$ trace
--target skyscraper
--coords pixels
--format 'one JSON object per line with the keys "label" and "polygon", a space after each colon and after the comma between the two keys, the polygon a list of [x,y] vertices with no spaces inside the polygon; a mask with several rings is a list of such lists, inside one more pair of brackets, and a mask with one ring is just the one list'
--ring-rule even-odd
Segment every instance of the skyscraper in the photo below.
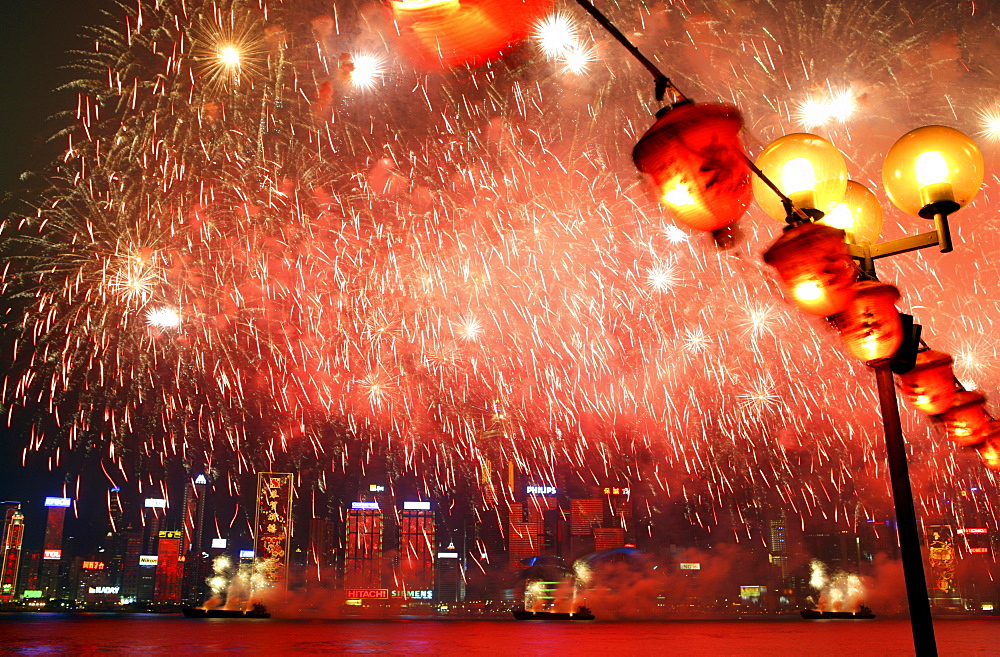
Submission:
{"label": "skyscraper", "polygon": [[155,573],[153,601],[155,605],[177,605],[181,603],[181,587],[183,576],[182,546],[183,536],[183,531],[160,531],[158,535],[157,562]]}
{"label": "skyscraper", "polygon": [[47,509],[47,520],[43,546],[43,554],[40,578],[40,583],[44,596],[51,598],[57,597],[57,589],[60,567],[62,562],[63,542],[63,534],[66,510],[72,503],[71,498],[57,497],[47,497],[44,502]]}
{"label": "skyscraper", "polygon": [[435,512],[431,508],[431,503],[424,501],[405,501],[400,516],[398,564],[397,576],[406,591],[430,591],[435,588],[434,561],[436,544],[435,525]]}
{"label": "skyscraper", "polygon": [[3,518],[2,550],[0,550],[0,601],[11,601],[16,594],[24,530],[24,516],[21,512],[19,503],[6,503]]}
{"label": "skyscraper", "polygon": [[540,513],[529,514],[525,504],[516,504],[510,504],[510,511],[508,525],[508,552],[510,569],[516,572],[524,568],[524,561],[543,552],[545,543],[544,523]]}
{"label": "skyscraper", "polygon": [[204,520],[208,482],[205,474],[199,474],[185,484],[182,525],[184,536],[180,551],[184,557],[182,594],[186,603],[194,605],[199,604],[208,598],[208,586],[206,581],[210,567],[210,559],[205,551],[204,536]]}
{"label": "skyscraper", "polygon": [[258,478],[255,524],[255,537],[254,553],[257,566],[262,577],[273,587],[287,588],[291,530],[291,504],[294,475],[290,473],[260,472]]}
{"label": "skyscraper", "polygon": [[347,532],[345,550],[345,587],[350,588],[381,588],[383,577],[383,514],[378,502],[353,502],[351,507],[347,512]]}

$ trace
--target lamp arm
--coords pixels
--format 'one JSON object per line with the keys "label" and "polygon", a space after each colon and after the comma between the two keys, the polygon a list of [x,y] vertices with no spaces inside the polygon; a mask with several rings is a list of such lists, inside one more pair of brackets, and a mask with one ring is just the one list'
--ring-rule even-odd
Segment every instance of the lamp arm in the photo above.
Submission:
{"label": "lamp arm", "polygon": [[635,57],[654,77],[656,99],[661,102],[664,98],[666,90],[669,89],[675,97],[675,103],[691,102],[672,82],[669,78],[657,68],[655,64],[643,55],[613,23],[588,0],[575,0],[585,10]]}

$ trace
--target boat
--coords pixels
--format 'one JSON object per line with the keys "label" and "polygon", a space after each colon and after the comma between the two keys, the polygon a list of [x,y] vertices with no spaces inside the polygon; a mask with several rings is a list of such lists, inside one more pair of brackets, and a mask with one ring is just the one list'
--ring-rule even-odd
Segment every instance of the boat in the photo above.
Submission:
{"label": "boat", "polygon": [[182,612],[185,618],[237,618],[266,619],[272,617],[263,604],[255,603],[251,609],[233,609],[192,607],[184,608]]}
{"label": "boat", "polygon": [[804,619],[871,619],[875,618],[875,614],[867,606],[861,605],[858,610],[854,612],[844,611],[823,611],[816,609],[803,609],[800,613]]}
{"label": "boat", "polygon": [[594,620],[595,616],[586,606],[581,606],[574,612],[533,611],[529,610],[517,609],[512,611],[514,618],[518,620]]}

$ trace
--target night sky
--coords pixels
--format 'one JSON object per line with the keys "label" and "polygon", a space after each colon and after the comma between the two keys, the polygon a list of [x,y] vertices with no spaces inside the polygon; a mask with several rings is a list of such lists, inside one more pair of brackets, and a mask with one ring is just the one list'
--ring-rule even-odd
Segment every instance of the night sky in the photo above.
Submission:
{"label": "night sky", "polygon": [[[792,309],[758,255],[782,228],[755,207],[740,221],[747,238],[732,252],[719,253],[707,235],[684,231],[640,193],[629,151],[653,117],[652,84],[617,45],[589,27],[581,32],[602,56],[587,77],[562,73],[527,44],[488,72],[425,75],[403,61],[351,1],[333,3],[281,2],[294,57],[296,91],[269,109],[268,167],[244,168],[257,154],[245,126],[258,124],[258,85],[226,97],[229,114],[220,117],[211,69],[194,68],[206,81],[190,97],[178,75],[174,108],[183,176],[162,161],[166,185],[145,187],[136,163],[174,153],[143,132],[134,152],[120,147],[104,180],[124,179],[140,192],[81,210],[68,201],[51,214],[77,239],[82,219],[100,224],[83,292],[53,298],[71,330],[44,335],[51,360],[38,362],[42,381],[58,353],[90,391],[102,390],[95,415],[128,411],[141,420],[124,440],[176,465],[157,431],[198,444],[211,438],[216,462],[236,462],[227,444],[265,468],[300,448],[314,477],[348,477],[346,463],[364,463],[404,444],[410,469],[433,491],[452,484],[455,473],[475,482],[479,463],[503,464],[515,454],[540,484],[557,464],[589,472],[596,484],[624,475],[643,481],[662,505],[692,510],[691,523],[757,530],[745,508],[781,502],[810,520],[880,517],[889,501],[871,379],[863,365],[845,357],[836,336]],[[697,15],[672,2],[646,20],[644,48],[697,100],[734,102],[746,116],[747,151],[756,152],[777,135],[808,129],[795,113],[842,84],[852,89],[857,113],[813,127],[847,153],[851,175],[877,189],[881,154],[903,131],[927,123],[952,123],[973,134],[995,94],[993,10],[913,1],[823,18],[819,2],[763,3],[696,3]],[[49,118],[74,107],[74,93],[53,89],[84,74],[68,70],[73,49],[93,50],[80,34],[110,1],[37,0],[2,4],[1,186],[4,217],[19,210],[8,194],[42,187],[23,171],[43,171],[65,146],[65,138],[45,140],[69,120]],[[957,244],[975,239],[977,246],[947,259],[931,251],[886,264],[879,274],[899,285],[934,347],[956,355],[958,377],[997,400],[996,219],[987,190],[953,224]],[[918,450],[913,467],[920,509],[941,515],[956,489],[988,482],[974,453],[958,451],[923,417],[904,410],[904,428]],[[18,465],[32,407],[0,442],[0,499],[39,500],[61,493],[64,474],[47,472],[44,455],[32,451],[27,472]],[[148,300],[109,299],[102,275],[114,269],[122,242],[135,238],[127,253],[152,271]],[[389,73],[368,92],[343,88],[343,54],[373,42],[387,56]],[[189,312],[180,332],[147,330],[148,313],[169,302]],[[63,459],[71,491],[82,469],[84,494],[103,491],[108,479],[75,457]],[[202,188],[220,190],[212,239],[201,239]],[[121,387],[104,396],[94,362],[119,364]],[[919,221],[889,215],[886,237],[918,230]],[[638,31],[636,2],[621,0],[616,17]],[[824,19],[839,30],[819,49],[812,38]],[[28,326],[45,326],[48,300],[39,296]],[[290,189],[306,200],[295,213],[282,204]],[[98,454],[112,430],[98,425],[92,445]],[[103,499],[90,494],[87,509],[103,519]],[[201,160],[201,137],[221,150]],[[512,103],[513,89],[532,94],[532,103]],[[126,74],[151,77],[137,59]],[[282,133],[319,136],[306,145]],[[511,428],[487,433],[496,417]],[[113,135],[116,115],[100,116]],[[107,323],[96,328],[81,307]],[[0,338],[10,359],[10,330]],[[315,152],[329,143],[337,158]],[[912,10],[937,4],[936,14]]]}
{"label": "night sky", "polygon": [[[101,9],[115,7],[109,0],[6,0],[0,4],[0,108],[0,210],[5,217],[17,208],[10,195],[32,187],[30,180],[21,181],[22,173],[42,171],[59,154],[65,143],[60,139],[50,139],[57,126],[66,124],[56,115],[73,106],[73,91],[57,91],[58,87],[73,79],[73,73],[66,68],[72,61],[72,50],[90,47],[82,34],[82,26],[102,21]],[[44,510],[39,507],[44,496],[60,494],[64,475],[58,472],[49,472],[43,467],[24,469],[20,467],[22,440],[7,433],[0,434],[0,499],[27,501],[28,518],[39,521],[29,523],[28,543],[43,533]]]}

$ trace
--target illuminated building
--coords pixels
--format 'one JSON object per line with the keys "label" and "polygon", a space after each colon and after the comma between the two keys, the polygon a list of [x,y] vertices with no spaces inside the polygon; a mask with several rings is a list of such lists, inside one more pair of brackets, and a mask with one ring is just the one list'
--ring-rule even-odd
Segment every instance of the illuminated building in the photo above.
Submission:
{"label": "illuminated building", "polygon": [[952,525],[926,525],[925,530],[925,540],[928,550],[928,558],[931,574],[928,588],[932,606],[957,609],[963,606],[956,580],[956,569],[958,557],[955,541],[955,534]]}
{"label": "illuminated building", "polygon": [[860,536],[845,530],[833,530],[825,532],[809,532],[804,535],[804,539],[809,556],[822,562],[826,567],[828,571],[834,572],[840,570],[852,573],[859,573],[861,568],[861,547]]}
{"label": "illuminated building", "polygon": [[143,536],[141,531],[130,528],[124,532],[124,550],[121,586],[121,595],[123,599],[134,601],[138,599],[142,571],[139,563],[143,545]]}
{"label": "illuminated building", "polygon": [[287,587],[290,550],[291,524],[291,504],[294,475],[290,473],[260,472],[258,478],[254,539],[255,537],[254,551],[257,569],[261,577],[272,587]]}
{"label": "illuminated building", "polygon": [[111,527],[107,536],[109,553],[107,562],[108,568],[108,578],[111,585],[121,587],[124,574],[124,560],[126,544],[125,523],[124,517],[125,513],[123,501],[118,487],[112,487],[108,493],[109,516]]}
{"label": "illuminated building", "polygon": [[602,499],[572,499],[571,504],[571,536],[583,536],[592,535],[593,528],[602,526],[604,519],[604,504]]}
{"label": "illuminated building", "polygon": [[157,560],[155,570],[153,602],[157,605],[165,605],[180,604],[182,600],[181,591],[183,576],[183,558],[182,553],[183,531],[159,531],[158,537]]}
{"label": "illuminated building", "polygon": [[769,561],[778,571],[783,588],[789,579],[787,535],[786,524],[784,518],[777,520],[773,520],[769,522],[769,534],[768,539],[769,557]]}
{"label": "illuminated building", "polygon": [[205,549],[204,538],[204,519],[208,481],[203,473],[186,482],[183,503],[183,516],[182,520],[184,539],[181,549],[184,556],[184,579],[182,587],[182,594],[185,603],[193,605],[202,604],[208,597],[209,589],[206,581],[211,568],[210,559]]}
{"label": "illuminated building", "polygon": [[595,528],[593,532],[596,552],[602,552],[615,549],[620,548],[625,546],[625,532],[623,528]]}
{"label": "illuminated building", "polygon": [[0,601],[11,601],[16,596],[24,529],[24,517],[20,510],[20,503],[7,503],[4,511],[2,552],[0,550]]}
{"label": "illuminated building", "polygon": [[[18,578],[18,583],[17,590],[22,593],[29,590],[36,591],[41,598],[40,581],[39,573],[42,559],[42,553],[38,551],[32,551],[28,553],[22,553],[20,572]],[[2,552],[2,546],[0,546],[0,552]]]}
{"label": "illuminated building", "polygon": [[183,503],[183,522],[184,542],[181,553],[200,552],[204,549],[203,533],[207,480],[204,475],[200,474],[186,484]]}
{"label": "illuminated building", "polygon": [[544,523],[540,513],[532,513],[529,505],[515,503],[510,505],[510,512],[508,524],[508,552],[510,568],[514,571],[518,571],[524,568],[524,561],[540,554],[544,551],[545,542]]}
{"label": "illuminated building", "polygon": [[346,588],[377,588],[381,586],[383,577],[383,514],[378,502],[353,502],[351,507],[347,511],[347,526],[345,550],[345,564],[344,573]]}
{"label": "illuminated building", "polygon": [[465,597],[464,570],[464,550],[456,549],[454,541],[451,541],[448,546],[437,552],[435,566],[436,566],[437,582],[436,597],[438,602],[452,604],[464,601]]}
{"label": "illuminated building", "polygon": [[144,549],[146,554],[155,554],[158,542],[159,534],[166,517],[167,500],[160,498],[147,498],[144,500],[143,513],[143,523],[145,527],[145,540]]}
{"label": "illuminated building", "polygon": [[404,590],[433,590],[435,586],[435,549],[436,545],[435,524],[435,513],[428,501],[406,501],[400,514],[398,564],[398,579]]}
{"label": "illuminated building", "polygon": [[870,520],[858,525],[858,530],[861,549],[861,557],[863,561],[871,563],[877,560],[886,559],[895,560],[899,558],[899,546],[895,523],[892,519],[881,521]]}
{"label": "illuminated building", "polygon": [[305,575],[308,580],[322,581],[323,577],[336,566],[336,548],[337,528],[333,519],[314,517],[309,519],[308,547],[306,553],[306,566]]}
{"label": "illuminated building", "polygon": [[62,560],[63,546],[63,534],[66,510],[72,502],[70,498],[46,497],[45,504],[47,511],[47,519],[43,547],[43,557],[40,576],[40,585],[45,596],[49,598],[57,598],[58,577]]}

